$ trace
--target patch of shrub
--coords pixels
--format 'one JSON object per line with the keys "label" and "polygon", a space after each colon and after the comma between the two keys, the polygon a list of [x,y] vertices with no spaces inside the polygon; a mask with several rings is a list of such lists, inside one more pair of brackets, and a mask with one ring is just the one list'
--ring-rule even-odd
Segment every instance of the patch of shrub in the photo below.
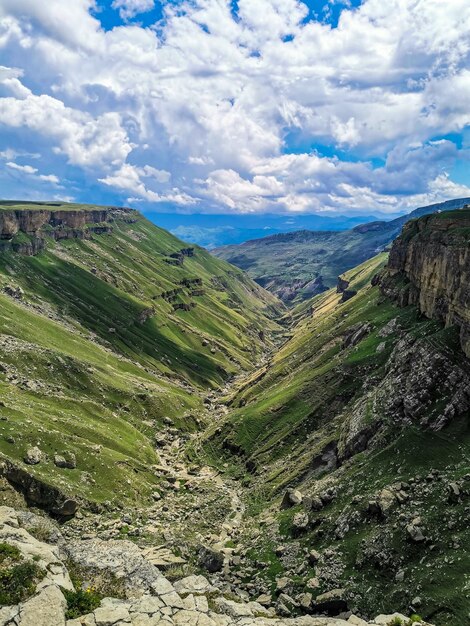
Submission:
{"label": "patch of shrub", "polygon": [[18,548],[9,544],[5,543],[0,543],[0,565],[7,559],[11,561],[17,561],[21,560],[21,553]]}
{"label": "patch of shrub", "polygon": [[73,591],[62,589],[62,592],[67,602],[66,619],[73,619],[92,612],[99,607],[102,597],[93,587],[89,587],[89,588]]}
{"label": "patch of shrub", "polygon": [[6,543],[0,543],[0,606],[5,606],[17,604],[23,601],[34,594],[38,582],[44,577],[45,573],[35,562],[25,561],[21,553],[16,547]]}

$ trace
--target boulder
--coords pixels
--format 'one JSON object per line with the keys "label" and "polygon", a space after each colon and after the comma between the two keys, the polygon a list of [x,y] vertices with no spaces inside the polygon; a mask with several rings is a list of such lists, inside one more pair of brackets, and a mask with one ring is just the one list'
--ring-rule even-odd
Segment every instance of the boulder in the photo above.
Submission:
{"label": "boulder", "polygon": [[76,457],[74,453],[69,453],[66,458],[63,456],[58,454],[54,455],[54,463],[57,467],[67,469],[75,469],[77,465],[76,462]]}
{"label": "boulder", "polygon": [[406,530],[408,537],[412,542],[417,543],[421,543],[425,541],[425,537],[421,529],[417,524],[411,523],[406,526]]}
{"label": "boulder", "polygon": [[347,605],[346,593],[345,589],[337,588],[317,596],[314,602],[313,609],[321,613],[326,613],[330,615],[337,615],[342,612],[347,610],[348,606]]}
{"label": "boulder", "polygon": [[313,549],[309,551],[308,560],[309,564],[313,566],[317,564],[321,557],[320,553],[317,550]]}
{"label": "boulder", "polygon": [[27,449],[26,453],[24,457],[24,462],[29,465],[34,465],[38,464],[42,461],[43,457],[41,450],[36,446]]}
{"label": "boulder", "polygon": [[456,482],[450,482],[447,486],[448,497],[448,501],[451,503],[457,503],[460,499],[462,495],[462,492],[460,487],[458,483]]}
{"label": "boulder", "polygon": [[340,302],[343,303],[349,300],[357,294],[357,291],[355,290],[346,290],[342,292],[342,296]]}
{"label": "boulder", "polygon": [[297,533],[305,532],[309,525],[309,518],[306,512],[300,512],[295,514],[293,518],[292,524],[293,530]]}
{"label": "boulder", "polygon": [[174,582],[174,590],[181,595],[189,595],[187,594],[199,595],[211,592],[215,589],[207,579],[201,575],[192,575]]}
{"label": "boulder", "polygon": [[349,328],[343,338],[342,346],[345,348],[352,347],[359,343],[363,338],[369,334],[372,328],[370,322],[365,324],[358,324],[353,326]]}
{"label": "boulder", "polygon": [[285,509],[301,504],[303,499],[303,495],[300,491],[292,489],[287,489],[285,493],[281,502],[281,509]]}
{"label": "boulder", "polygon": [[219,572],[223,569],[224,558],[222,553],[211,548],[206,546],[203,546],[199,549],[198,556],[199,565],[211,573]]}

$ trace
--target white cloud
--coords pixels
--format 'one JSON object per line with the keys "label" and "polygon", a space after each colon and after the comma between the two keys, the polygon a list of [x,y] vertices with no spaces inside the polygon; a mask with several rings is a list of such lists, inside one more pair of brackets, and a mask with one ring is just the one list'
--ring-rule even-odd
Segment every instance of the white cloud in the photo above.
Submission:
{"label": "white cloud", "polygon": [[40,171],[38,169],[32,166],[27,164],[23,165],[10,161],[6,163],[7,167],[11,169],[33,177],[41,181],[50,183],[56,185],[60,183],[59,179],[56,175],[52,174],[46,175],[37,173]]}
{"label": "white cloud", "polygon": [[136,15],[150,11],[156,6],[154,0],[113,0],[112,7],[119,10],[119,13],[122,19],[126,20],[135,17]]}
{"label": "white cloud", "polygon": [[[100,14],[93,0],[48,0],[1,0],[0,5],[0,44],[4,66],[0,70],[0,123],[10,132],[14,130],[32,153],[40,150],[50,172],[57,161],[66,160],[70,166],[84,169],[91,181],[150,202],[198,203],[204,207],[249,211],[278,210],[391,210],[409,207],[419,198],[450,194],[467,187],[454,184],[448,175],[455,160],[463,156],[452,142],[440,144],[433,139],[460,132],[470,124],[470,6],[467,0],[389,0],[364,0],[356,10],[343,10],[336,29],[325,23],[306,20],[307,8],[300,0],[239,0],[236,20],[228,0],[198,0],[165,4],[165,18],[154,30],[130,24],[105,31],[97,20]],[[154,0],[115,0],[114,6],[125,20],[153,8]],[[311,148],[316,145],[328,146],[328,153],[349,153],[347,160],[317,155]],[[384,166],[374,169],[369,163],[374,157],[384,161]]]}
{"label": "white cloud", "polygon": [[39,179],[42,181],[47,182],[54,184],[59,184],[59,178],[55,175],[51,174],[49,175],[39,175]]}
{"label": "white cloud", "polygon": [[34,174],[38,172],[37,168],[35,168],[29,165],[20,165],[14,162],[7,162],[6,165],[10,168],[28,174]]}
{"label": "white cloud", "polygon": [[52,139],[54,152],[65,154],[71,164],[86,167],[113,165],[119,164],[125,161],[132,148],[118,113],[108,112],[94,118],[90,114],[65,106],[62,101],[47,95],[36,96],[29,91],[27,96],[21,99],[10,97],[0,98],[0,122],[6,126],[17,128],[26,128]]}
{"label": "white cloud", "polygon": [[[187,194],[175,188],[164,194],[159,193],[150,189],[142,182],[141,178],[150,176],[156,178],[152,170],[157,172],[154,168],[147,166],[141,168],[128,164],[124,164],[121,168],[114,173],[98,180],[99,182],[112,187],[136,194],[138,200],[144,200],[157,203],[166,202],[171,202],[181,205],[188,205],[195,204],[196,200]],[[164,183],[168,180],[167,176],[164,176]],[[162,172],[158,172],[158,176],[162,174]],[[165,171],[164,174],[169,174]]]}

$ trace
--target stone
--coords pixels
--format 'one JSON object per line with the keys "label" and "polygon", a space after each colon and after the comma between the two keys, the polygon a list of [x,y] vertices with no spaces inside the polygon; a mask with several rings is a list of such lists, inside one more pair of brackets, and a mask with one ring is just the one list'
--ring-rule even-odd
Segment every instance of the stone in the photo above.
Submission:
{"label": "stone", "polygon": [[306,586],[312,589],[318,589],[320,586],[320,581],[318,577],[312,577],[306,582]]}
{"label": "stone", "polygon": [[21,287],[14,285],[7,285],[3,288],[3,292],[7,295],[15,299],[21,300],[22,299],[24,295],[24,291]]}
{"label": "stone", "polygon": [[458,483],[455,482],[451,482],[447,485],[448,497],[449,502],[454,503],[458,502],[461,497],[462,493],[461,494],[461,489]]}
{"label": "stone", "polygon": [[347,610],[347,606],[346,593],[345,589],[337,588],[319,595],[315,598],[314,605],[314,609],[320,612],[324,612],[336,615],[343,611]]}
{"label": "stone", "polygon": [[185,564],[186,560],[176,555],[170,550],[161,545],[157,547],[152,547],[144,550],[143,554],[147,560],[160,569],[164,570],[172,566]]}
{"label": "stone", "polygon": [[329,504],[334,500],[336,496],[336,492],[334,488],[329,488],[320,494],[320,498],[324,506],[328,505]]}
{"label": "stone", "polygon": [[305,609],[309,609],[311,607],[313,598],[312,594],[308,592],[301,594],[298,599],[300,606]]}
{"label": "stone", "polygon": [[395,579],[397,582],[401,582],[403,581],[405,577],[405,573],[404,570],[401,569],[397,571],[397,572],[395,575]]}
{"label": "stone", "polygon": [[208,580],[203,575],[192,575],[174,582],[174,590],[181,595],[191,594],[196,595],[200,595],[211,592],[215,589]]}
{"label": "stone", "polygon": [[21,626],[65,626],[65,617],[66,601],[58,586],[51,585],[42,589],[39,593],[20,605],[20,610],[21,618],[20,622]]}
{"label": "stone", "polygon": [[199,550],[198,557],[199,565],[211,573],[214,573],[222,570],[224,559],[223,555],[219,552],[211,548],[206,546],[202,546]]}
{"label": "stone", "polygon": [[96,622],[96,626],[113,626],[119,622],[125,622],[130,623],[130,616],[129,612],[125,607],[121,606],[110,606],[108,607],[101,607],[97,608],[94,612],[94,617]]}
{"label": "stone", "polygon": [[264,606],[270,606],[272,602],[272,600],[271,595],[267,594],[261,594],[257,599],[256,601],[260,604]]}
{"label": "stone", "polygon": [[[360,323],[351,327],[350,327],[344,336],[342,344],[342,348],[347,348],[352,347],[358,344],[363,338],[369,334],[372,328],[371,323],[362,324]],[[345,293],[351,293],[349,292],[343,292],[343,298]],[[354,292],[353,295],[354,295],[358,292]],[[345,300],[341,300],[344,302]]]}
{"label": "stone", "polygon": [[313,549],[309,551],[308,560],[309,564],[313,566],[313,565],[317,564],[321,557],[320,553],[316,550]]}
{"label": "stone", "polygon": [[424,541],[425,541],[425,537],[420,527],[416,525],[413,523],[406,525],[406,531],[408,536],[410,540],[416,543],[420,543]]}
{"label": "stone", "polygon": [[301,504],[303,499],[303,495],[300,491],[292,489],[287,489],[285,493],[281,502],[281,509],[285,509]]}
{"label": "stone", "polygon": [[356,295],[358,291],[354,290],[346,290],[342,292],[342,296],[340,302],[342,303],[346,302]]}
{"label": "stone", "polygon": [[159,612],[163,608],[164,604],[159,597],[145,595],[140,598],[133,601],[130,608],[131,612],[139,613],[154,614]]}
{"label": "stone", "polygon": [[319,497],[313,497],[311,503],[311,509],[314,511],[319,511],[323,509],[324,508],[324,504],[321,498]]}
{"label": "stone", "polygon": [[368,623],[364,620],[354,615],[352,615],[347,619],[348,624],[350,624],[354,626],[368,626]]}
{"label": "stone", "polygon": [[173,590],[169,593],[165,594],[161,596],[161,600],[164,602],[166,606],[173,608],[184,609],[185,607],[184,603],[181,597]]}
{"label": "stone", "polygon": [[227,615],[236,619],[246,617],[252,617],[253,615],[252,611],[248,605],[237,603],[231,600],[224,598],[218,598],[214,601],[216,605],[219,610]]}
{"label": "stone", "polygon": [[401,620],[404,625],[408,622],[408,618],[402,614],[398,613],[393,614],[387,615],[381,614],[375,618],[373,624],[379,626],[388,626],[394,620]]}
{"label": "stone", "polygon": [[289,578],[285,577],[282,577],[276,580],[276,588],[277,592],[284,591],[290,586],[291,582]]}
{"label": "stone", "polygon": [[76,461],[76,457],[74,453],[69,453],[66,458],[63,456],[58,454],[54,455],[54,463],[57,467],[67,469],[75,469],[77,465]]}
{"label": "stone", "polygon": [[69,542],[64,547],[66,555],[79,566],[110,573],[123,583],[128,593],[134,595],[139,592],[162,595],[173,591],[173,586],[143,555],[139,547],[130,541],[90,539]]}
{"label": "stone", "polygon": [[40,449],[36,446],[28,448],[24,457],[24,462],[29,465],[35,465],[40,463],[43,459],[43,455]]}
{"label": "stone", "polygon": [[293,530],[299,533],[299,532],[303,532],[307,530],[309,523],[309,518],[306,512],[301,512],[294,515],[292,523]]}

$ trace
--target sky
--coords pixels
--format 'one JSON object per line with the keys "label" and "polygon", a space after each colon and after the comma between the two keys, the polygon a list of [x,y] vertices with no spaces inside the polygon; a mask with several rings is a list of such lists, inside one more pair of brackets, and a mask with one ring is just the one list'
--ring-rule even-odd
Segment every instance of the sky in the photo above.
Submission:
{"label": "sky", "polygon": [[328,215],[392,215],[441,200],[470,195],[470,2],[464,0],[100,0],[0,0],[0,196],[5,199],[58,200],[132,206],[145,212],[218,213],[322,213]]}

